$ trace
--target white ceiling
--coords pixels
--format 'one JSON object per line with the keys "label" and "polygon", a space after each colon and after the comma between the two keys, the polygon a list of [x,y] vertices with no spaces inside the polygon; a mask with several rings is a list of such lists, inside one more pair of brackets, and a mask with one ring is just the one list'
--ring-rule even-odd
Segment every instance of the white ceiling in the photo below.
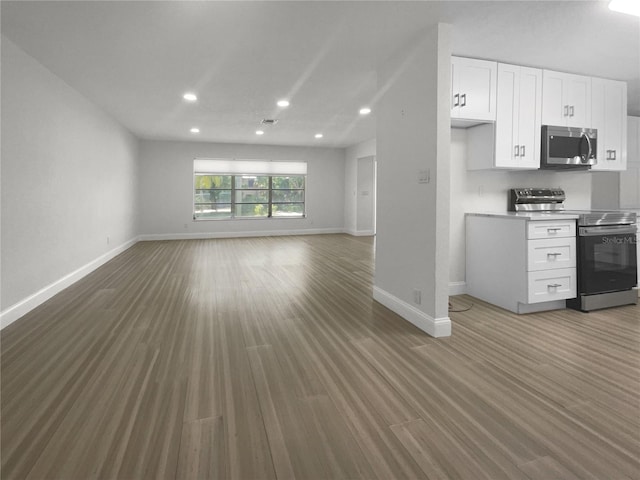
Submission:
{"label": "white ceiling", "polygon": [[[1,1],[1,33],[142,138],[293,145],[346,146],[375,137],[376,65],[411,43],[420,33],[439,22],[452,23],[454,54],[628,81],[630,114],[640,115],[640,19],[609,11],[606,1],[421,1],[334,2],[320,1],[160,1],[156,2],[72,1]],[[277,118],[279,124],[264,128],[266,134],[259,138],[254,133],[263,118]],[[181,99],[185,91],[196,91],[200,100],[195,104],[187,104]],[[286,96],[292,103],[287,110],[278,109],[274,102]],[[375,110],[369,117],[359,117],[358,109],[369,104]],[[195,125],[202,131],[196,136],[188,132]],[[313,137],[319,131],[325,135],[320,141]]]}

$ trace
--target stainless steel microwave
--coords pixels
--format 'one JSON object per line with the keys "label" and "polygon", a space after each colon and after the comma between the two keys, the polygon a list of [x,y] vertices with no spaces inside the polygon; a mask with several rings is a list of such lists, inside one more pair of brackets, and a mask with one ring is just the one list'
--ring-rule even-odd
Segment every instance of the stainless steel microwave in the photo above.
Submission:
{"label": "stainless steel microwave", "polygon": [[577,169],[586,170],[597,164],[597,129],[554,126],[542,125],[541,146],[541,158],[540,169]]}

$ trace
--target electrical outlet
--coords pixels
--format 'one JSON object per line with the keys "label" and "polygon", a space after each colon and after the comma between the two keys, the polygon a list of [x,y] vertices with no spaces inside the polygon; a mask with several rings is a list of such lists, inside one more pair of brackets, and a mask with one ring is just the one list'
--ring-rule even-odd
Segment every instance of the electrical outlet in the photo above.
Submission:
{"label": "electrical outlet", "polygon": [[415,289],[413,291],[414,303],[418,305],[422,304],[421,303],[421,290]]}
{"label": "electrical outlet", "polygon": [[420,170],[418,173],[418,183],[423,184],[431,183],[430,182],[430,169],[425,169],[427,170]]}

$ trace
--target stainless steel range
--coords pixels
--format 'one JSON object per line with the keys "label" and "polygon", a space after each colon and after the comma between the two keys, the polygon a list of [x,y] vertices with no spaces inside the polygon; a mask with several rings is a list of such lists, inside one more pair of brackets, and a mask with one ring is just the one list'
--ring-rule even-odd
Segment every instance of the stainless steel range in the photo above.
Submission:
{"label": "stainless steel range", "polygon": [[638,297],[633,287],[637,285],[636,214],[632,212],[616,211],[572,211],[564,209],[565,192],[560,188],[516,188],[509,191],[508,211],[547,212],[572,214],[577,217],[577,297],[566,301],[568,307],[584,311],[637,303]]}

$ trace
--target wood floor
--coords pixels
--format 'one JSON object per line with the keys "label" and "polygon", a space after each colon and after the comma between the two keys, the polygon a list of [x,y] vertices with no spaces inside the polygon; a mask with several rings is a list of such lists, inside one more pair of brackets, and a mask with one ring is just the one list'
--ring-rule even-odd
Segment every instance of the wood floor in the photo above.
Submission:
{"label": "wood floor", "polygon": [[373,246],[371,239],[337,235],[291,237],[150,242],[139,243],[1,332],[1,475],[3,479],[175,479],[392,479],[627,480],[640,478],[640,307],[634,306],[589,313],[565,311],[517,316],[466,296],[452,297],[452,310],[453,336],[434,340],[372,300]]}

